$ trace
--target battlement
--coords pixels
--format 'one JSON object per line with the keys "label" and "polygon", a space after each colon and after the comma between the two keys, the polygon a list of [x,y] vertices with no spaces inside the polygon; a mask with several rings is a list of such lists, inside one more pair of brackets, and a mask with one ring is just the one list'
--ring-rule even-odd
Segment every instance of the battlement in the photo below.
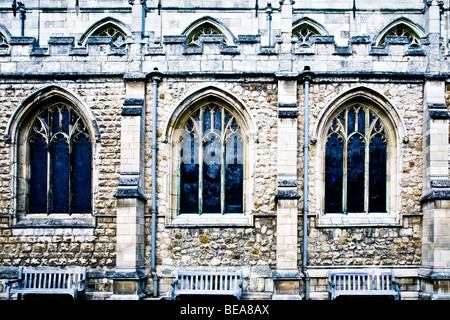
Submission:
{"label": "battlement", "polygon": [[[151,72],[156,66],[161,72],[176,73],[250,73],[273,74],[280,71],[301,72],[306,65],[313,66],[314,71],[335,73],[345,69],[345,71],[425,73],[429,62],[430,50],[434,50],[427,38],[423,38],[420,47],[409,47],[407,37],[387,37],[383,47],[374,46],[369,36],[357,36],[350,39],[347,46],[337,46],[333,36],[311,36],[312,44],[308,47],[300,47],[294,37],[287,41],[280,36],[274,39],[274,46],[269,47],[261,45],[260,35],[239,35],[233,45],[226,45],[222,35],[203,35],[198,38],[198,46],[188,46],[185,36],[165,36],[161,43],[149,43],[148,39],[134,36],[128,38],[124,47],[113,47],[111,37],[90,37],[84,47],[77,46],[74,37],[51,37],[46,46],[38,46],[35,37],[11,37],[9,48],[0,51],[0,72],[5,75],[26,74],[78,73],[83,74],[122,74],[128,72]],[[448,67],[446,63],[440,62],[439,72],[448,72]]]}

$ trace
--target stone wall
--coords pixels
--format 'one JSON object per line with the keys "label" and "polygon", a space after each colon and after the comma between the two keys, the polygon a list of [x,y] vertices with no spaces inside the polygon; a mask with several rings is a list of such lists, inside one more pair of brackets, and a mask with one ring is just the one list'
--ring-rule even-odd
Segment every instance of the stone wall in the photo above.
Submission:
{"label": "stone wall", "polygon": [[[15,228],[14,213],[12,209],[14,205],[14,196],[15,192],[12,187],[11,174],[12,169],[11,146],[2,139],[0,149],[3,180],[2,184],[4,189],[1,193],[2,201],[0,236],[0,273],[9,275],[8,270],[15,270],[20,266],[36,266],[65,267],[75,265],[86,266],[92,272],[101,274],[103,278],[106,271],[113,269],[116,263],[115,255],[116,237],[116,200],[114,196],[116,192],[119,178],[120,156],[120,115],[124,93],[123,80],[102,78],[104,79],[80,79],[57,82],[59,86],[77,94],[84,103],[88,104],[94,115],[100,133],[100,137],[95,145],[94,160],[94,197],[93,204],[95,216],[92,227],[84,228],[75,227],[55,228],[51,227],[43,228],[25,227]],[[0,94],[2,113],[10,115],[26,97],[54,82],[40,81],[8,80],[2,79]],[[1,126],[4,133],[10,117],[2,117]],[[104,285],[96,286],[101,290],[107,290]]]}
{"label": "stone wall", "polygon": [[[94,169],[93,212],[89,226],[62,226],[17,224],[14,149],[7,139],[0,139],[0,293],[4,292],[6,279],[14,277],[19,265],[65,267],[75,265],[88,267],[90,298],[108,298],[114,292],[113,281],[128,282],[126,271],[144,276],[150,297],[154,271],[161,280],[159,293],[164,297],[169,293],[175,270],[180,268],[207,269],[242,269],[244,274],[244,291],[248,297],[269,298],[284,286],[297,290],[288,294],[298,296],[304,290],[302,258],[303,229],[302,202],[295,195],[303,192],[304,138],[304,80],[310,77],[309,105],[310,137],[307,264],[314,298],[326,297],[326,273],[332,269],[394,268],[409,298],[419,298],[420,281],[426,297],[432,296],[433,285],[439,286],[438,295],[448,298],[449,263],[447,226],[450,189],[447,162],[448,111],[445,105],[445,87],[449,72],[447,44],[441,45],[439,36],[445,37],[448,10],[440,11],[440,2],[428,1],[429,7],[421,0],[393,2],[383,1],[381,10],[374,12],[371,1],[359,1],[354,15],[351,1],[283,1],[273,14],[272,47],[267,47],[269,34],[264,9],[255,10],[255,1],[215,1],[217,8],[210,14],[228,26],[236,41],[231,44],[225,43],[224,36],[201,36],[199,47],[189,47],[182,32],[188,25],[209,12],[205,1],[188,1],[193,8],[176,8],[180,1],[164,1],[164,15],[159,15],[156,1],[149,1],[144,33],[140,34],[142,8],[134,1],[106,1],[101,8],[88,8],[92,1],[80,0],[82,20],[65,0],[57,9],[47,0],[42,2],[42,36],[37,43],[36,9],[28,12],[33,34],[17,35],[18,20],[10,17],[12,9],[0,8],[1,30],[14,30],[8,37],[9,47],[0,51],[0,132],[6,133],[9,121],[22,103],[50,84],[70,93],[91,112],[99,135],[94,144]],[[207,226],[196,224],[182,226],[170,223],[174,215],[171,191],[174,173],[171,145],[166,134],[177,106],[186,107],[188,98],[206,88],[213,88],[227,94],[244,107],[254,123],[255,139],[246,159],[251,166],[248,209],[250,223]],[[394,146],[395,179],[390,180],[389,192],[394,210],[365,224],[323,223],[321,205],[323,144],[315,131],[337,100],[356,89],[365,90],[387,105],[387,112],[392,112],[392,135],[398,138]],[[129,34],[125,48],[112,48],[109,38],[91,38],[82,47],[78,42],[81,35],[95,22],[110,15],[128,24]],[[399,17],[413,20],[424,29],[421,48],[409,48],[405,38],[387,39],[385,47],[377,47],[374,42],[381,29]],[[310,47],[302,49],[290,34],[293,23],[305,16],[323,24],[331,33],[315,37]],[[138,180],[147,201],[126,196],[124,201],[116,199],[120,178],[128,174],[126,159],[137,160],[133,178],[122,183]],[[152,127],[153,84],[150,79],[156,70],[162,73],[158,88],[157,128]],[[152,131],[157,130],[156,186],[152,184]],[[140,113],[121,114],[126,100],[137,108],[143,100],[146,118],[140,119]],[[156,211],[156,252],[151,252],[153,215]],[[276,197],[281,185],[291,187],[282,202]],[[296,160],[283,158],[283,150],[296,150]],[[296,142],[279,141],[279,132],[291,137],[296,134]],[[441,179],[433,182],[426,172],[438,172]],[[445,149],[436,157],[431,153],[430,140],[433,148]],[[156,254],[156,270],[151,270],[151,254]],[[152,190],[156,190],[156,208],[151,207]]]}

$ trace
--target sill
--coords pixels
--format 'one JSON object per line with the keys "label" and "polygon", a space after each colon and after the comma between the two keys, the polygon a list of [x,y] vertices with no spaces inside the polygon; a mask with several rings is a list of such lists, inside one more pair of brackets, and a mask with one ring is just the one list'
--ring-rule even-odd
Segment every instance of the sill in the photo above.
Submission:
{"label": "sill", "polygon": [[95,223],[94,218],[92,214],[77,214],[29,214],[22,216],[18,216],[15,222],[11,224],[11,228],[91,228],[95,227]]}
{"label": "sill", "polygon": [[253,227],[253,217],[249,215],[241,214],[226,214],[222,215],[218,214],[205,214],[201,215],[195,214],[181,214],[171,219],[167,224],[166,222],[166,227],[171,228],[185,228],[208,227]]}
{"label": "sill", "polygon": [[323,214],[318,218],[317,227],[378,227],[376,226],[385,227],[398,227],[401,225],[399,220],[397,216],[389,213],[350,213],[346,215],[337,213],[330,213],[328,214]]}

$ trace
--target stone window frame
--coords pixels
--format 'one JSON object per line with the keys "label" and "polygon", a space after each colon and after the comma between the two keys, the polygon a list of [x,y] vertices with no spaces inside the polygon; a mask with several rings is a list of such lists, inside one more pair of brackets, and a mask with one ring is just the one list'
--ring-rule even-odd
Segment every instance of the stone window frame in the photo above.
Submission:
{"label": "stone window frame", "polygon": [[[232,137],[236,144],[234,150],[234,161],[245,168],[243,159],[245,158],[246,142],[241,131],[241,121],[233,113],[229,108],[213,103],[200,105],[197,109],[189,110],[181,123],[182,127],[176,128],[181,130],[179,137],[175,139],[176,147],[180,150],[185,141],[189,141],[194,152],[190,154],[191,161],[198,157],[197,162],[199,166],[197,181],[198,183],[198,203],[196,207],[198,214],[231,214],[227,209],[226,184],[226,159],[229,153],[225,153]],[[220,195],[219,199],[220,209],[215,212],[208,212],[205,203],[207,199],[204,195],[205,190],[203,177],[208,175],[204,172],[212,162],[217,165],[217,158],[220,162],[220,172],[216,173],[215,180],[220,180]],[[182,163],[183,155],[177,153],[174,157],[174,163]],[[177,214],[187,214],[182,212],[181,197],[179,197],[178,211]],[[205,122],[208,117],[210,121],[210,129],[204,131]],[[180,182],[177,184],[181,190],[182,170],[178,171]],[[240,181],[239,188],[241,187],[244,181]],[[220,123],[216,121],[216,117],[220,119]],[[221,155],[218,158],[216,152]],[[246,172],[242,172],[243,178]],[[206,143],[208,147],[202,146]],[[181,196],[181,191],[177,193]],[[210,196],[214,199],[214,194]],[[239,148],[243,151],[238,152]],[[221,127],[218,130],[216,126]]]}
{"label": "stone window frame", "polygon": [[[400,184],[402,172],[402,152],[403,146],[408,140],[404,123],[397,109],[381,94],[370,88],[362,86],[351,89],[335,98],[328,106],[321,111],[314,129],[312,138],[313,146],[316,150],[317,158],[314,166],[315,172],[312,176],[314,183],[314,193],[318,227],[340,227],[347,226],[351,227],[370,226],[398,226],[401,222],[401,189]],[[331,120],[344,109],[353,104],[362,104],[368,107],[379,115],[385,126],[385,131],[387,142],[387,151],[388,155],[387,164],[388,177],[387,182],[387,212],[375,213],[350,213],[346,214],[332,213],[325,213],[325,194],[325,151],[327,132]]]}
{"label": "stone window frame", "polygon": [[[387,117],[374,110],[376,108],[365,105],[365,103],[356,102],[340,108],[334,114],[328,122],[326,131],[327,133],[325,147],[327,151],[328,140],[332,137],[336,137],[342,144],[342,192],[340,195],[342,208],[342,212],[326,212],[326,208],[324,214],[354,214],[348,208],[350,195],[347,188],[347,182],[349,179],[348,161],[349,145],[353,139],[360,140],[363,144],[364,153],[363,172],[363,183],[361,186],[361,192],[363,196],[363,208],[362,212],[372,214],[376,212],[370,209],[369,193],[370,161],[370,146],[374,137],[380,137],[386,144],[386,150],[389,145],[385,133],[386,122],[383,120]],[[356,117],[353,131],[348,132],[349,120],[350,112],[353,112]],[[358,126],[361,124],[358,118],[360,114],[364,114],[364,121],[363,134]],[[387,198],[387,184],[385,194]],[[387,180],[388,171],[385,174]],[[325,203],[327,198],[325,191]],[[326,164],[323,169],[326,171]],[[386,158],[386,167],[388,162]]]}
{"label": "stone window frame", "polygon": [[[255,168],[254,150],[258,135],[256,124],[253,118],[242,101],[225,91],[216,87],[208,86],[208,87],[198,90],[190,94],[177,105],[172,111],[165,128],[163,141],[169,145],[169,170],[170,174],[166,182],[166,186],[169,191],[168,209],[166,217],[166,227],[178,227],[251,226],[253,225],[253,196],[254,184],[253,179]],[[183,131],[179,129],[194,111],[203,106],[213,104],[226,109],[236,117],[241,129],[244,140],[244,180],[243,184],[244,194],[244,213],[210,214],[187,214],[189,213],[178,214],[179,197],[178,190],[178,168],[180,149],[177,143]]]}
{"label": "stone window frame", "polygon": [[409,48],[419,48],[421,45],[421,39],[425,34],[424,30],[419,26],[409,19],[405,18],[399,18],[388,24],[384,29],[379,33],[374,40],[374,46],[382,47],[386,45],[385,41],[387,37],[394,38],[403,36],[407,38]]}
{"label": "stone window frame", "polygon": [[[92,138],[83,120],[72,106],[57,100],[54,104],[48,103],[44,106],[39,106],[39,110],[34,116],[26,130],[28,134],[25,148],[26,156],[27,187],[25,191],[26,195],[26,212],[44,214],[65,213],[75,214],[84,213],[92,213],[92,165],[93,161],[92,152]],[[32,157],[32,150],[38,141],[44,142],[46,151],[46,166],[45,171],[40,165],[34,172],[33,168],[36,158]],[[85,172],[90,179],[83,181],[81,189],[76,187],[76,178],[80,173],[76,171],[76,159],[78,153],[81,157],[82,165],[79,170],[86,168],[91,172]],[[89,190],[89,201],[76,201],[76,196],[82,189]],[[32,175],[46,181],[46,189],[32,182]],[[56,196],[58,190],[64,190],[62,186],[64,182],[57,182],[58,177],[64,177],[68,181],[65,192]],[[87,149],[83,149],[83,156],[77,149],[82,147],[78,142],[85,138]],[[56,151],[57,145],[62,142],[62,151]],[[38,200],[37,208],[32,205],[32,199]],[[63,161],[64,165],[55,166],[58,161]],[[60,209],[54,202],[59,202]],[[39,195],[33,198],[32,194]],[[87,180],[89,185],[85,185]]]}
{"label": "stone window frame", "polygon": [[[126,38],[131,35],[131,29],[127,25],[116,19],[111,17],[106,17],[96,22],[87,29],[78,42],[78,44],[82,46],[86,46],[90,38],[95,37],[105,37],[103,38],[111,37],[111,46],[117,48],[123,48],[126,42]],[[120,35],[124,37],[123,41],[117,42],[117,37]],[[108,33],[108,30],[113,30],[113,33]]]}
{"label": "stone window frame", "polygon": [[[311,37],[329,35],[329,33],[324,26],[317,22],[312,19],[306,17],[294,22],[292,30],[292,35],[298,39],[297,44],[300,48],[310,48],[313,42]],[[307,31],[307,34],[301,39],[299,32],[303,30]]]}
{"label": "stone window frame", "polygon": [[186,46],[199,46],[198,38],[203,35],[219,35],[223,36],[224,44],[229,46],[234,45],[238,42],[232,33],[225,24],[210,16],[205,16],[195,21],[188,26],[182,33],[182,35],[186,36]]}
{"label": "stone window frame", "polygon": [[[96,121],[89,107],[75,94],[61,87],[53,85],[42,88],[33,93],[22,101],[13,114],[8,124],[4,139],[11,149],[11,171],[12,183],[11,212],[12,222],[11,226],[16,228],[27,227],[94,227],[95,223],[95,199],[98,193],[98,187],[96,181],[98,181],[97,172],[95,164],[95,156],[97,152],[100,136]],[[29,163],[28,158],[28,139],[30,130],[37,116],[44,108],[58,103],[62,103],[73,109],[79,116],[85,124],[91,138],[92,148],[92,212],[88,213],[27,213],[27,196]]]}

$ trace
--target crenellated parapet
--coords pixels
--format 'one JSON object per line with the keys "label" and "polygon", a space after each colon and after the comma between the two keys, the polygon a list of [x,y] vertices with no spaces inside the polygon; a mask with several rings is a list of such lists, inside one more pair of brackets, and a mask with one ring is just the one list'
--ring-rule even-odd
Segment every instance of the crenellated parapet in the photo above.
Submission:
{"label": "crenellated parapet", "polygon": [[88,74],[122,74],[129,71],[130,64],[138,65],[139,72],[151,72],[156,66],[161,72],[178,73],[250,73],[273,74],[280,71],[283,60],[289,59],[292,63],[292,72],[302,72],[305,66],[310,66],[314,72],[337,73],[344,70],[348,73],[355,72],[391,72],[426,73],[433,55],[433,64],[440,63],[439,72],[444,73],[448,71],[443,50],[440,58],[436,61],[436,51],[428,38],[423,38],[420,47],[410,47],[406,37],[387,37],[383,47],[374,46],[369,36],[358,36],[350,38],[347,46],[337,46],[333,36],[313,36],[311,46],[301,48],[293,36],[290,43],[291,49],[290,54],[282,53],[281,44],[287,45],[279,36],[272,47],[262,46],[260,35],[239,35],[233,45],[226,45],[222,35],[203,35],[198,38],[197,46],[187,45],[186,36],[165,36],[161,43],[150,43],[146,38],[130,37],[124,47],[112,47],[110,37],[90,37],[84,46],[77,46],[74,37],[51,37],[46,46],[38,46],[35,37],[11,37],[8,48],[0,51],[0,72],[5,75],[24,74],[30,75],[37,74],[67,73]]}

